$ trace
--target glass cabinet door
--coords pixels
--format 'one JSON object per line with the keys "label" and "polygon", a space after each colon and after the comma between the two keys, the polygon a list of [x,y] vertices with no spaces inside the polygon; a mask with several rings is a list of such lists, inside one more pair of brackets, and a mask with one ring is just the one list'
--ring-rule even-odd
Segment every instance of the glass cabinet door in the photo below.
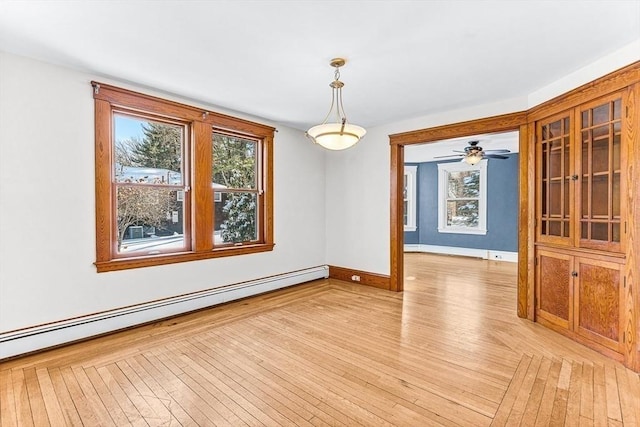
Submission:
{"label": "glass cabinet door", "polygon": [[573,194],[571,183],[572,179],[571,134],[571,121],[569,112],[546,120],[539,121],[537,125],[537,142],[536,146],[537,154],[537,195],[538,241],[561,244],[571,244],[572,233],[571,202]]}
{"label": "glass cabinet door", "polygon": [[580,133],[580,144],[576,154],[578,181],[576,210],[578,214],[577,234],[580,238],[577,246],[610,251],[621,251],[621,236],[622,188],[621,175],[623,168],[621,132],[622,128],[622,97],[618,95],[583,106],[579,109]]}

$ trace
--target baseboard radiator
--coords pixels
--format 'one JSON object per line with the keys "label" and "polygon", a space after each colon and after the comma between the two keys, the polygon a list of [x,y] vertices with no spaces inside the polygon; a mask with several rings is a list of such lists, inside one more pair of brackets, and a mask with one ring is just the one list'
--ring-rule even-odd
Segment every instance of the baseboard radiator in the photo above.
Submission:
{"label": "baseboard radiator", "polygon": [[204,308],[314,280],[329,277],[329,268],[325,265],[235,284],[210,289],[98,313],[7,332],[0,332],[0,360],[88,338]]}

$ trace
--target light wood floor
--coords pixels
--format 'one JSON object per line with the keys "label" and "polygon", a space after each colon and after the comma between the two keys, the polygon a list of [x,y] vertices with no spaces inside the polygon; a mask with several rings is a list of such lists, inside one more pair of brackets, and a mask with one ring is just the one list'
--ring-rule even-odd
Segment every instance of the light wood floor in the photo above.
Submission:
{"label": "light wood floor", "polygon": [[401,294],[330,280],[314,282],[83,343],[0,364],[0,426],[129,425],[174,426],[185,425],[270,426],[353,425],[376,426],[592,425],[599,426],[640,426],[640,376],[586,348],[540,326],[515,317],[516,264],[420,254],[406,254],[406,291]]}

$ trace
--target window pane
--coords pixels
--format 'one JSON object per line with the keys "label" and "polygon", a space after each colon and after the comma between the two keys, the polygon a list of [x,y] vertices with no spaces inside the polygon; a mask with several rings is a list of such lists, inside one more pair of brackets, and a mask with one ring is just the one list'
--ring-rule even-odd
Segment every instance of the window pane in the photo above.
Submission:
{"label": "window pane", "polygon": [[220,244],[244,242],[257,240],[257,228],[256,224],[257,212],[257,195],[254,193],[245,193],[237,192],[235,193],[225,192],[220,193],[219,201],[214,201],[214,214],[215,218],[214,233],[214,244]]}
{"label": "window pane", "polygon": [[593,125],[601,124],[609,121],[609,103],[602,105],[592,109],[593,119]]}
{"label": "window pane", "polygon": [[182,163],[183,127],[178,125],[151,121],[137,117],[118,114],[114,116],[115,172],[116,182],[129,182],[159,184],[183,185]]}
{"label": "window pane", "polygon": [[408,210],[409,208],[408,201],[405,200],[404,202],[403,217],[403,222],[404,226],[407,226],[408,224]]}
{"label": "window pane", "polygon": [[592,196],[591,215],[593,216],[608,217],[609,213],[609,180],[607,175],[593,177],[592,183]]}
{"label": "window pane", "polygon": [[405,201],[408,197],[407,198],[408,190],[408,175],[406,174],[404,174],[403,194],[403,198]]}
{"label": "window pane", "polygon": [[471,200],[463,201],[460,200],[456,201],[447,201],[447,226],[460,227],[479,227],[479,204],[477,200]]}
{"label": "window pane", "polygon": [[460,198],[479,197],[480,193],[480,170],[473,170],[471,171],[448,172],[448,198]]}
{"label": "window pane", "polygon": [[184,235],[184,218],[183,203],[179,191],[165,188],[142,186],[125,186],[117,186],[117,216],[118,238],[118,253],[145,253],[149,254],[182,250],[185,246]]}
{"label": "window pane", "polygon": [[604,223],[591,223],[591,240],[609,241],[608,234],[608,224]]}
{"label": "window pane", "polygon": [[258,153],[257,141],[223,134],[213,133],[213,188],[257,189],[257,151]]}
{"label": "window pane", "polygon": [[616,223],[612,223],[614,224],[611,224],[612,228],[612,241],[615,242],[620,242],[620,224]]}

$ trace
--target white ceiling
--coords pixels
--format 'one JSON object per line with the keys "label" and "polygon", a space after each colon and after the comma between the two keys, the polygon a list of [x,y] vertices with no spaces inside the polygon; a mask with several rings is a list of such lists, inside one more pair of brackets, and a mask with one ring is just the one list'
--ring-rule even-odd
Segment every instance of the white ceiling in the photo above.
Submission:
{"label": "white ceiling", "polygon": [[447,110],[524,96],[640,38],[640,0],[504,1],[195,1],[18,1],[0,0],[0,50],[36,58],[253,115],[304,130],[322,119],[328,110],[333,69],[327,65],[332,57],[341,56],[349,61],[342,70],[345,106],[351,122],[368,127]]}

